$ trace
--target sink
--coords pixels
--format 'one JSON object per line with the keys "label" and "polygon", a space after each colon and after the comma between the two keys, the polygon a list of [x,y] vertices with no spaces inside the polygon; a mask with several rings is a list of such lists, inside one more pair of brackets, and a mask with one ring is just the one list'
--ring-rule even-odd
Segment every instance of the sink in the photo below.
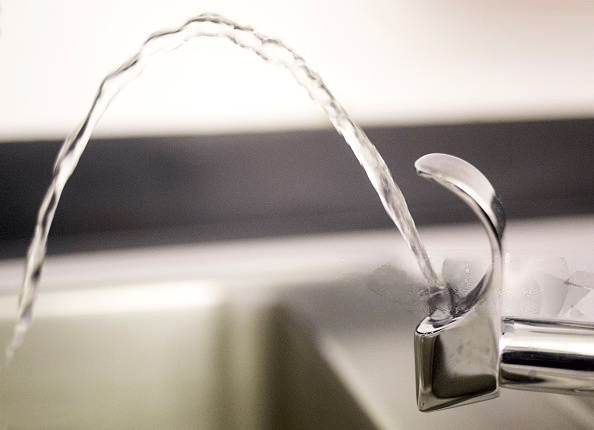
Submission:
{"label": "sink", "polygon": [[[352,265],[354,252],[334,253],[346,240],[328,237],[329,241],[304,239],[221,245],[176,247],[135,251],[82,254],[48,259],[32,326],[9,368],[2,375],[0,398],[2,424],[11,429],[87,428],[92,429],[187,429],[346,428],[374,428],[370,421],[317,348],[314,334],[304,325],[296,325],[282,298],[290,292],[309,290],[344,276],[363,262]],[[22,261],[8,261],[0,264],[2,295],[0,299],[0,340],[4,343],[11,335],[16,303],[14,291],[22,269]],[[305,249],[322,254],[321,258],[306,257]],[[319,406],[309,409],[313,398]]]}
{"label": "sink", "polygon": [[[498,399],[432,413],[416,410],[412,330],[425,313],[416,293],[422,288],[415,268],[397,233],[384,231],[233,243],[168,247],[51,257],[47,263],[33,325],[10,367],[1,375],[1,422],[8,429],[113,429],[236,429],[328,429],[515,428],[564,429],[594,428],[594,402],[583,398],[503,389]],[[559,256],[570,256],[576,270],[592,270],[594,257],[594,217],[509,223],[507,248],[519,253],[554,253]],[[481,227],[462,225],[422,230],[433,259],[487,253]],[[9,338],[15,312],[14,288],[20,277],[21,261],[0,262],[0,341]]]}

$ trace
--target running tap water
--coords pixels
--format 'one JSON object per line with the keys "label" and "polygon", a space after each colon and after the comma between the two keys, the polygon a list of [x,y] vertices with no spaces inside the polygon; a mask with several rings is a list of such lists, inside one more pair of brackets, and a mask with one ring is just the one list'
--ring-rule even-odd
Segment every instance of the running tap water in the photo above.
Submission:
{"label": "running tap water", "polygon": [[112,100],[124,87],[132,81],[154,60],[194,39],[203,38],[223,38],[271,63],[276,64],[287,70],[326,114],[334,127],[344,138],[365,171],[388,215],[399,230],[410,248],[431,291],[439,291],[444,286],[432,266],[401,191],[393,179],[388,167],[375,147],[332,94],[319,75],[308,66],[304,59],[279,41],[261,34],[249,27],[240,25],[219,15],[204,14],[188,21],[177,29],[157,32],[148,38],[139,51],[106,77],[101,83],[91,107],[81,124],[64,142],[55,161],[52,180],[39,209],[33,237],[28,251],[23,282],[19,291],[18,310],[18,320],[15,326],[14,334],[5,351],[5,358],[8,363],[23,340],[32,319],[34,306],[43,266],[45,261],[48,236],[57,206],[66,183],[74,171],[97,123]]}

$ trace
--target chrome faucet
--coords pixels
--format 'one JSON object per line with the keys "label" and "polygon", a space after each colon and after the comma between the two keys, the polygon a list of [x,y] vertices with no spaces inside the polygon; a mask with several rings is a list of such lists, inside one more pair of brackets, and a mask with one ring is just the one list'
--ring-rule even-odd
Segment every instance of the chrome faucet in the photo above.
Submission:
{"label": "chrome faucet", "polygon": [[503,236],[505,228],[505,217],[502,205],[490,183],[478,169],[461,159],[445,154],[428,154],[414,163],[419,175],[436,182],[461,198],[478,217],[487,233],[491,250],[491,267],[478,283],[468,293],[462,294],[455,285],[447,285],[443,288],[431,291],[428,301],[430,312],[417,326],[414,336],[417,402],[420,411],[431,411],[489,399],[498,396],[499,387],[570,394],[594,394],[594,324],[551,320],[521,319],[501,316],[500,305],[503,277]]}

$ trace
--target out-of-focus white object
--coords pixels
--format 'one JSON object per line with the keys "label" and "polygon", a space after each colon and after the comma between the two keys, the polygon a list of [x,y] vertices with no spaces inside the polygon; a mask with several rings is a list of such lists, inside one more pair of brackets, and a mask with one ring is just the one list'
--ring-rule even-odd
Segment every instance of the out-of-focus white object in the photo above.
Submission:
{"label": "out-of-focus white object", "polygon": [[534,259],[517,257],[508,254],[506,260],[506,272],[502,302],[503,315],[512,317],[527,318],[555,319],[588,322],[594,322],[594,273],[583,271],[576,271],[570,276],[569,265],[565,258]]}
{"label": "out-of-focus white object", "polygon": [[562,318],[566,317],[572,320],[582,320],[594,322],[594,273],[581,271],[577,271],[565,283],[568,290],[565,302],[560,312]]}

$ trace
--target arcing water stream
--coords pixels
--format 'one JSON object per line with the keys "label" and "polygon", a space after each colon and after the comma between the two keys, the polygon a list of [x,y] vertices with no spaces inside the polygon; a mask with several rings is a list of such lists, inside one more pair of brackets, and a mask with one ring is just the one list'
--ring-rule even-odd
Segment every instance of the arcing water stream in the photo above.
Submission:
{"label": "arcing water stream", "polygon": [[319,76],[306,63],[302,58],[278,40],[269,38],[248,27],[242,26],[221,16],[210,14],[203,14],[170,31],[161,31],[150,36],[137,53],[104,78],[89,111],[80,126],[65,140],[55,162],[52,179],[39,210],[32,240],[28,251],[23,282],[19,291],[18,318],[12,338],[5,351],[7,365],[22,342],[31,322],[40,278],[46,255],[47,239],[61,194],[68,180],[74,171],[96,125],[113,98],[129,83],[137,77],[150,61],[183,45],[190,40],[203,37],[225,38],[240,47],[252,52],[268,62],[277,64],[288,70],[298,83],[306,89],[313,101],[320,106],[338,132],[342,135],[363,168],[377,193],[388,215],[400,231],[415,257],[422,273],[431,288],[441,288],[441,282],[431,265],[401,191],[394,181],[385,162],[375,147],[333,96]]}

